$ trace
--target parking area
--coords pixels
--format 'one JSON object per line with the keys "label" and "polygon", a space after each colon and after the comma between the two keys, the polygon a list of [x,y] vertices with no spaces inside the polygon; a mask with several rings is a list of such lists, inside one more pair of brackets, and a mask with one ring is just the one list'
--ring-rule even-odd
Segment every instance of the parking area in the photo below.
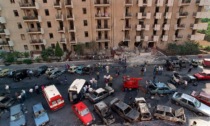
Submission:
{"label": "parking area", "polygon": [[[40,86],[43,85],[55,84],[61,94],[64,98],[65,102],[65,106],[61,109],[57,111],[51,111],[42,93],[38,94],[35,93],[31,94],[27,93],[26,101],[25,99],[24,104],[27,110],[26,113],[27,125],[35,125],[32,112],[32,106],[40,102],[43,103],[44,108],[46,109],[49,115],[50,121],[47,125],[52,126],[58,126],[81,125],[82,123],[72,111],[71,108],[71,104],[68,99],[68,95],[67,90],[70,85],[74,80],[79,78],[84,79],[88,81],[94,77],[96,78],[95,72],[91,75],[85,75],[71,74],[67,72],[58,77],[58,80],[54,79],[50,80],[44,75],[39,77],[25,78],[19,82],[15,82],[10,78],[0,78],[0,92],[4,92],[4,85],[6,84],[10,85],[11,89],[11,95],[15,98],[15,92],[20,91],[24,88],[27,92],[30,88],[34,88],[36,84]],[[122,70],[125,68],[120,67],[120,75],[116,77],[116,71],[114,66],[119,66],[116,64],[110,64],[110,72],[111,73],[107,74],[105,70],[100,70],[100,79],[98,82],[98,87],[105,87],[104,78],[103,80],[104,75],[108,75],[113,76],[113,84],[112,86],[115,91],[114,95],[109,96],[102,101],[108,104],[112,99],[116,97],[121,100],[127,103],[136,97],[144,97],[148,103],[150,108],[151,113],[153,113],[154,107],[159,104],[169,106],[175,109],[177,109],[181,107],[171,103],[171,95],[165,95],[163,96],[155,95],[151,97],[150,95],[146,94],[141,90],[122,92],[123,76],[128,75],[131,77],[139,77],[144,79],[139,82],[142,87],[146,87],[145,80],[153,80],[153,75],[154,65],[148,65],[145,75],[140,75],[141,67],[133,67],[129,66],[126,71]],[[210,126],[209,117],[199,116],[193,112],[187,109],[184,109],[186,114],[187,122],[182,126],[188,126],[192,124],[192,121],[197,121],[198,126]],[[198,91],[204,91],[210,94],[210,83],[207,81],[199,81],[197,87],[190,84],[184,89],[181,85],[177,87],[179,92],[190,94],[193,90]],[[132,124],[135,125],[164,126],[162,125],[172,126],[181,125],[171,122],[162,120],[158,120],[153,118],[151,121],[143,121]],[[93,123],[99,125],[103,124],[101,119],[99,117],[93,110],[93,104],[86,99],[83,99],[84,102],[88,107],[93,114],[96,119]],[[162,75],[157,75],[156,80],[158,82],[162,82],[166,83],[172,75],[172,71],[164,71]],[[4,113],[0,119],[0,125],[5,126],[9,125],[9,112],[5,110]],[[116,119],[116,126],[128,123],[116,113],[113,111],[114,116]],[[198,68],[193,68],[190,74],[193,74],[203,70],[203,68],[199,66]],[[187,74],[188,68],[184,68],[178,73]],[[58,68],[65,68],[62,66],[58,66]],[[34,69],[39,66],[33,66]],[[67,77],[67,83],[64,82]],[[87,62],[83,64],[88,64]],[[25,67],[30,67],[29,65]],[[71,63],[68,64],[71,65]]]}

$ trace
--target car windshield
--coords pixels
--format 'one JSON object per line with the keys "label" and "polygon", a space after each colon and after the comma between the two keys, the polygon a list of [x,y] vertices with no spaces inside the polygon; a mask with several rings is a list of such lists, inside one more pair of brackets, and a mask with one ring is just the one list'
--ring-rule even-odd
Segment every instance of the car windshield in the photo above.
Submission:
{"label": "car windshield", "polygon": [[2,101],[1,99],[1,103],[3,103],[3,104],[9,101],[11,99],[9,97],[5,97]]}
{"label": "car windshield", "polygon": [[43,110],[41,110],[37,112],[34,113],[36,118],[43,114],[45,112],[44,108]]}
{"label": "car windshield", "polygon": [[199,102],[196,98],[194,101],[194,104],[196,108],[200,107],[201,103],[202,102]]}
{"label": "car windshield", "polygon": [[131,110],[131,108],[129,107],[125,109],[124,112],[126,114],[130,112]]}
{"label": "car windshield", "polygon": [[22,112],[19,112],[19,113],[12,115],[11,114],[10,120],[13,121],[20,119],[22,115]]}
{"label": "car windshield", "polygon": [[98,93],[97,92],[93,92],[93,96],[97,97],[98,95]]}
{"label": "car windshield", "polygon": [[178,93],[174,96],[177,98],[181,97],[182,93]]}
{"label": "car windshield", "polygon": [[89,113],[89,109],[87,108],[83,110],[78,113],[82,116],[88,115],[87,114]]}

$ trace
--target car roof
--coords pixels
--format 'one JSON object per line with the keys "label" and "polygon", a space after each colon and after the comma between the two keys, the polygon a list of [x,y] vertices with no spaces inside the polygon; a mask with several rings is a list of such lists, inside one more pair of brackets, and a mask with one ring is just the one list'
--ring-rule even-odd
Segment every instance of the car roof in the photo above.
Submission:
{"label": "car roof", "polygon": [[9,71],[9,69],[3,69],[1,72]]}
{"label": "car roof", "polygon": [[121,101],[120,101],[115,104],[118,108],[119,108],[123,110],[124,110],[130,106]]}
{"label": "car roof", "polygon": [[100,110],[104,108],[107,108],[108,107],[104,101],[100,101],[102,102],[97,102],[99,103],[95,104]]}
{"label": "car roof", "polygon": [[36,104],[33,106],[33,109],[34,113],[35,113],[41,110],[44,110],[43,105],[40,103]]}
{"label": "car roof", "polygon": [[81,111],[87,108],[88,107],[84,104],[86,103],[80,102],[74,105],[79,111]]}
{"label": "car roof", "polygon": [[75,79],[69,87],[68,91],[70,92],[71,91],[77,91],[77,93],[79,93],[83,87],[85,85],[86,81],[85,79]]}
{"label": "car roof", "polygon": [[173,109],[170,107],[162,105],[157,105],[156,109],[160,111],[171,112],[172,112]]}
{"label": "car roof", "polygon": [[97,88],[99,89],[95,90],[96,93],[100,93],[106,91],[102,88]]}
{"label": "car roof", "polygon": [[13,115],[19,113],[21,110],[21,106],[22,105],[18,104],[17,105],[10,107],[10,114]]}
{"label": "car roof", "polygon": [[205,92],[202,91],[198,94],[201,96],[205,98],[210,99],[210,94],[205,93]]}
{"label": "car roof", "polygon": [[135,102],[141,101],[145,101],[146,102],[145,98],[143,97],[138,97],[140,98],[135,98]]}
{"label": "car roof", "polygon": [[184,92],[181,96],[181,98],[183,98],[189,101],[194,101],[195,99],[195,98],[187,94],[184,94]]}
{"label": "car roof", "polygon": [[156,86],[160,88],[163,87],[167,87],[167,85],[165,83],[159,82],[154,84],[156,85]]}

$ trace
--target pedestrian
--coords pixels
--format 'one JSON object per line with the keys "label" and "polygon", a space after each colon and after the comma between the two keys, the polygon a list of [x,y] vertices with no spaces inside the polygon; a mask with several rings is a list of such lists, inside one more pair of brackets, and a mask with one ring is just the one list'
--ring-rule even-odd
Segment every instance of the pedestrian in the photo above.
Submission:
{"label": "pedestrian", "polygon": [[187,87],[188,83],[185,79],[184,82],[184,89]]}
{"label": "pedestrian", "polygon": [[197,122],[195,121],[192,122],[194,123],[190,126],[197,126]]}
{"label": "pedestrian", "polygon": [[93,88],[96,89],[97,89],[97,80],[94,78],[92,78],[93,84]]}
{"label": "pedestrian", "polygon": [[146,73],[146,66],[144,66],[144,76]]}
{"label": "pedestrian", "polygon": [[113,82],[112,84],[113,77],[111,76],[110,76],[109,81],[109,86],[113,87],[112,86]]}
{"label": "pedestrian", "polygon": [[7,93],[10,93],[10,86],[7,84],[5,84],[5,89]]}
{"label": "pedestrian", "polygon": [[141,70],[141,74],[143,77],[144,73],[144,67],[142,67]]}
{"label": "pedestrian", "polygon": [[29,91],[30,96],[32,96],[33,92],[33,88],[30,88]]}
{"label": "pedestrian", "polygon": [[119,58],[119,65],[121,62],[121,58]]}
{"label": "pedestrian", "polygon": [[100,74],[98,70],[96,73],[96,79],[99,80],[100,78]]}
{"label": "pedestrian", "polygon": [[23,103],[22,97],[20,93],[17,98],[17,99],[19,103]]}
{"label": "pedestrian", "polygon": [[39,91],[39,87],[37,83],[35,86],[35,90],[36,94],[37,94],[41,93]]}
{"label": "pedestrian", "polygon": [[22,100],[25,101],[26,97],[26,92],[23,88],[21,92]]}
{"label": "pedestrian", "polygon": [[155,84],[156,80],[156,75],[157,74],[153,75],[153,81]]}
{"label": "pedestrian", "polygon": [[124,67],[124,71],[125,73],[127,69],[127,65],[125,63]]}
{"label": "pedestrian", "polygon": [[107,64],[106,69],[107,75],[109,72],[109,66]]}
{"label": "pedestrian", "polygon": [[127,61],[126,57],[125,56],[125,60],[124,58],[125,62],[126,65]]}
{"label": "pedestrian", "polygon": [[189,67],[188,73],[190,73],[193,67],[191,63],[190,65],[190,69]]}
{"label": "pedestrian", "polygon": [[66,75],[65,77],[64,75],[65,84],[68,84],[67,79]]}
{"label": "pedestrian", "polygon": [[93,80],[91,79],[92,80],[88,80],[90,81],[90,85],[93,86]]}
{"label": "pedestrian", "polygon": [[86,92],[87,94],[87,86],[86,84],[83,88],[85,94]]}
{"label": "pedestrian", "polygon": [[29,70],[28,73],[29,78],[30,80],[33,74],[33,71],[31,70]]}

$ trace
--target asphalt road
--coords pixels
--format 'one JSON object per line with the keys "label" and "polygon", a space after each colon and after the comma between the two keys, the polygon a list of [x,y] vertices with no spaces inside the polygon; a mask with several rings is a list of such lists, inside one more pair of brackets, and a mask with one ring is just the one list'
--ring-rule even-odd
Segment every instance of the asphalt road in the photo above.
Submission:
{"label": "asphalt road", "polygon": [[[27,125],[31,126],[35,125],[33,118],[32,110],[32,106],[37,103],[42,102],[50,117],[50,121],[49,126],[74,126],[82,125],[81,121],[74,114],[71,109],[71,105],[67,98],[67,90],[70,85],[75,79],[79,78],[83,78],[89,80],[96,75],[79,75],[66,73],[59,77],[60,81],[64,80],[64,76],[67,76],[67,80],[68,84],[58,84],[58,82],[54,80],[48,80],[45,75],[38,78],[33,78],[31,79],[27,78],[19,82],[15,82],[10,78],[0,78],[0,92],[4,92],[4,85],[9,84],[11,88],[11,93],[14,97],[14,93],[23,89],[27,90],[32,87],[36,84],[40,85],[45,84],[45,85],[50,84],[55,84],[58,89],[64,98],[65,102],[65,107],[59,110],[54,112],[50,110],[48,105],[42,94],[35,94],[35,93],[31,95],[27,94],[27,98],[24,104],[27,109],[26,118],[27,116]],[[145,97],[147,101],[151,106],[150,111],[153,112],[154,107],[158,104],[170,106],[174,108],[174,109],[178,109],[180,106],[175,105],[170,102],[171,95],[163,96],[155,96],[153,99],[142,92],[141,90],[137,92],[123,92],[121,86],[122,88],[122,75],[130,75],[131,77],[141,77],[144,79],[139,83],[145,88],[145,81],[153,79],[152,78],[154,65],[148,65],[146,75],[140,76],[140,69],[142,68],[136,67],[128,67],[126,72],[124,74],[121,68],[121,73],[119,77],[115,77],[115,69],[113,68],[110,69],[110,75],[114,76],[113,85],[114,90],[115,88],[115,94],[104,99],[105,103],[109,103],[112,99],[116,97],[121,100],[126,101],[128,96],[139,97]],[[194,113],[186,109],[185,110],[187,119],[187,123],[182,126],[186,126],[190,125],[193,120],[197,120],[199,126],[208,126],[210,125],[209,121],[209,117],[202,117],[198,116]],[[188,85],[187,89],[183,89],[181,86],[177,88],[179,92],[189,93],[194,90],[199,91],[203,90],[210,93],[210,83],[207,81],[203,81],[198,83],[200,84],[197,86]],[[150,126],[175,126],[179,124],[166,121],[153,119],[152,121],[144,121],[137,123],[131,125]],[[88,101],[89,100],[84,100],[90,110],[96,118],[96,121],[93,123],[99,125],[103,123],[98,116],[93,110],[93,104]],[[0,119],[0,126],[9,126],[9,112],[5,110],[5,112]],[[172,72],[165,71],[162,75],[158,75],[157,80],[161,82],[167,82],[172,74]],[[40,64],[36,65],[32,65],[8,66],[14,69],[25,68],[32,68],[36,69]],[[126,122],[117,114],[114,111],[113,113],[116,119],[116,125],[121,125]],[[102,78],[98,83],[98,87],[105,87],[103,80]],[[199,71],[203,71],[202,67],[196,68],[198,69],[193,69],[191,73],[195,73]],[[100,75],[101,79],[105,74],[106,75],[105,71],[101,71]],[[180,73],[187,73],[187,69],[183,69]],[[59,67],[64,68],[63,66],[57,63],[56,66]],[[86,62],[83,64],[88,64],[93,62]],[[113,64],[114,67],[118,64]]]}

